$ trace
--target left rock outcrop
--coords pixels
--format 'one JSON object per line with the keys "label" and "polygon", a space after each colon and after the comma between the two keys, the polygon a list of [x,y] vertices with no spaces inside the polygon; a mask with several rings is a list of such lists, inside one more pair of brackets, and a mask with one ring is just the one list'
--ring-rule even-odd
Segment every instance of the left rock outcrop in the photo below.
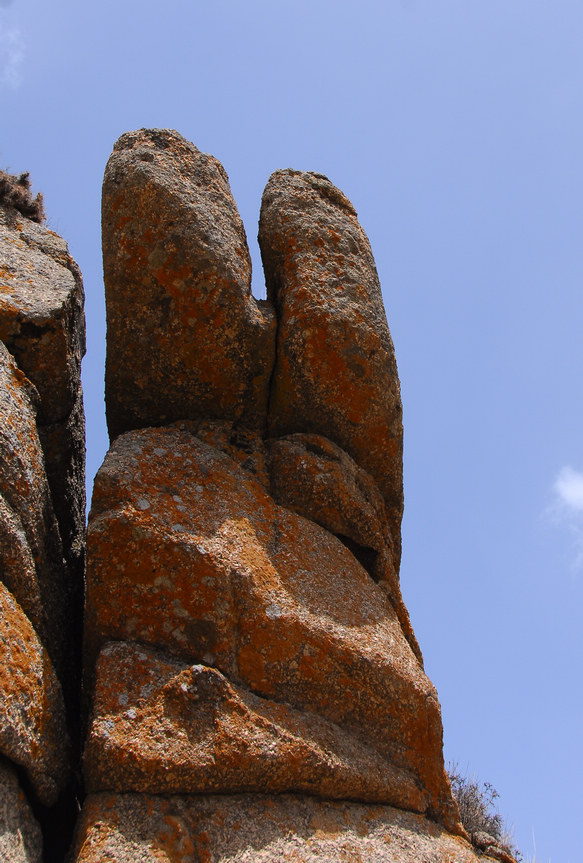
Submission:
{"label": "left rock outcrop", "polygon": [[75,808],[73,753],[79,736],[80,649],[84,570],[85,448],[84,419],[80,375],[81,357],[85,350],[82,283],[78,268],[70,256],[65,241],[41,224],[40,213],[20,179],[4,174],[0,177],[0,755],[3,759],[5,789],[21,802],[9,817],[0,806],[0,832],[10,837],[15,831],[14,819],[23,818],[23,837],[17,859],[37,859],[40,833],[30,826],[33,817],[24,801],[25,795],[48,836],[48,853],[63,853],[68,838],[65,823]]}

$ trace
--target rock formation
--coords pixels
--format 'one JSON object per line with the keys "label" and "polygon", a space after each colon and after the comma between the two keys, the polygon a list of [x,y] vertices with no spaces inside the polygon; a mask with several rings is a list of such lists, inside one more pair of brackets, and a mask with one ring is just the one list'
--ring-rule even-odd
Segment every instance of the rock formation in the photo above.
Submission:
{"label": "rock formation", "polygon": [[16,773],[12,765],[4,759],[0,759],[0,860],[13,863],[42,863],[43,856],[42,837],[40,829],[18,780]]}
{"label": "rock formation", "polygon": [[156,130],[124,134],[116,144],[108,164],[103,187],[103,254],[107,301],[106,399],[108,424],[112,437],[129,429],[166,424],[174,420],[211,416],[238,421],[254,429],[265,425],[269,378],[273,362],[275,319],[268,305],[256,302],[251,295],[251,263],[243,226],[224,169],[215,158],[201,153],[178,133]]}
{"label": "rock formation", "polygon": [[78,748],[80,719],[80,663],[85,539],[84,420],[80,376],[81,357],[84,351],[83,291],[80,273],[61,238],[43,226],[39,201],[33,201],[23,180],[4,175],[0,176],[0,758],[2,793],[0,808],[0,857],[12,861],[41,860],[39,818],[55,854],[64,854],[67,846],[67,825],[76,810],[75,761],[71,754]]}
{"label": "rock formation", "polygon": [[[286,170],[273,174],[263,196],[259,234],[269,298],[257,302],[250,293],[251,268],[245,233],[222,165],[170,130],[142,130],[121,136],[106,167],[103,198],[103,246],[108,328],[106,399],[111,447],[96,477],[88,526],[84,632],[83,802],[69,859],[73,863],[192,863],[196,861],[357,860],[367,861],[478,860],[461,826],[443,763],[440,710],[399,587],[402,457],[401,401],[395,358],[370,245],[347,198],[322,175]],[[0,850],[10,861],[42,863],[39,817],[45,837],[45,862],[64,859],[47,819],[81,793],[72,780],[78,763],[80,582],[83,564],[82,411],[78,373],[83,344],[81,279],[61,240],[26,217],[19,190],[4,200],[0,370],[1,427],[0,742]],[[53,822],[68,836],[63,814]]]}
{"label": "rock formation", "polygon": [[400,554],[400,528],[403,506],[402,479],[402,406],[394,350],[385,315],[380,286],[370,244],[349,201],[324,175],[288,170],[273,173],[263,194],[259,231],[259,239],[265,270],[267,293],[278,313],[277,354],[270,394],[269,431],[273,436],[293,432],[318,432],[341,446],[373,479],[386,500],[389,547],[398,569]]}

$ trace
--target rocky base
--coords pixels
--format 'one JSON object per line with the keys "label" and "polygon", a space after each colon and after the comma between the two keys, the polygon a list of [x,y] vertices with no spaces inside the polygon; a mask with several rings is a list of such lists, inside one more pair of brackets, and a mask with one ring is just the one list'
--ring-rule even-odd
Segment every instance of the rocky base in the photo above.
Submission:
{"label": "rocky base", "polygon": [[157,797],[137,794],[95,794],[87,799],[78,829],[73,859],[77,863],[98,863],[112,859],[119,863],[245,863],[288,861],[307,863],[314,861],[358,861],[362,863],[440,863],[474,863],[490,859],[480,855],[462,838],[453,836],[436,824],[422,817],[390,807],[324,801],[313,798],[285,795],[275,797],[259,795]]}

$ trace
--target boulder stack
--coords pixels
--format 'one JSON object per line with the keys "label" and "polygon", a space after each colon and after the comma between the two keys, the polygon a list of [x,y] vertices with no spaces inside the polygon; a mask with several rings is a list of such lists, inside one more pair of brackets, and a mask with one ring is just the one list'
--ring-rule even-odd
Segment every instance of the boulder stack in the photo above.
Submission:
{"label": "boulder stack", "polygon": [[394,807],[431,819],[456,835],[462,832],[443,765],[441,720],[437,695],[426,674],[399,587],[400,525],[402,510],[402,429],[400,392],[394,353],[371,249],[350,202],[324,176],[287,170],[273,174],[263,196],[259,234],[269,301],[259,304],[250,295],[250,262],[244,233],[223,167],[172,131],[143,130],[121,136],[106,169],[103,201],[104,267],[108,313],[107,406],[112,446],[96,478],[89,524],[85,638],[85,679],[92,698],[84,765],[88,796],[78,860],[90,859],[103,826],[103,801],[118,799],[124,811],[147,800],[162,819],[168,793],[188,809],[192,794],[211,812],[213,795],[248,794],[268,830],[270,803],[285,794]]}
{"label": "boulder stack", "polygon": [[[402,412],[395,358],[372,252],[350,202],[324,175],[287,170],[273,174],[263,196],[259,236],[266,276],[267,301],[251,297],[251,264],[245,234],[223,167],[172,130],[141,130],[121,136],[106,167],[103,194],[103,245],[107,314],[106,404],[111,446],[95,480],[85,545],[84,424],[79,371],[84,342],[82,283],[65,243],[42,225],[42,201],[31,197],[27,176],[0,175],[0,831],[0,859],[9,863],[263,863],[353,860],[375,863],[479,859],[466,838],[443,764],[441,712],[401,595],[399,576],[402,493]],[[489,858],[502,854],[483,834],[474,840]]]}

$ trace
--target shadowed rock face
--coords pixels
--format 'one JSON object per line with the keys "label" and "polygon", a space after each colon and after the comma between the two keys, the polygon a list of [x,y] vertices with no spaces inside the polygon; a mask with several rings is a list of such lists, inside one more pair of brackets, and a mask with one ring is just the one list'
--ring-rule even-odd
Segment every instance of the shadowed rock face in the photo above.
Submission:
{"label": "shadowed rock face", "polygon": [[76,808],[74,776],[79,754],[80,666],[85,540],[85,434],[80,369],[85,342],[82,276],[62,239],[42,225],[42,207],[27,199],[28,177],[8,178],[0,171],[0,860],[41,863],[43,838],[28,803],[44,829],[46,861],[63,858],[71,833],[69,818]]}
{"label": "shadowed rock face", "polygon": [[55,664],[62,670],[65,650],[63,629],[66,618],[66,583],[61,542],[45,471],[43,455],[36,423],[36,407],[38,394],[0,341],[0,535],[3,541],[0,545],[0,559],[2,580],[21,605],[43,640]]}
{"label": "shadowed rock face", "polygon": [[[256,794],[257,818],[271,832],[266,800],[288,793],[378,804],[387,819],[390,805],[436,820],[455,833],[463,833],[443,766],[441,716],[436,692],[423,671],[422,659],[399,588],[400,528],[402,509],[402,425],[398,375],[372,252],[351,203],[322,175],[279,170],[270,179],[262,201],[260,237],[269,301],[259,304],[250,295],[250,263],[244,234],[223,167],[172,131],[140,130],[119,139],[106,169],[103,202],[104,266],[108,312],[107,407],[112,446],[96,478],[89,524],[85,633],[86,685],[93,696],[83,765],[89,799],[77,844],[78,860],[91,860],[101,850],[122,861],[126,854],[113,832],[103,832],[108,805],[137,825],[142,797],[125,797],[126,793],[180,795],[179,809],[195,793],[218,813],[211,794]],[[195,851],[189,828],[183,828],[185,861]]]}
{"label": "shadowed rock face", "polygon": [[80,271],[70,255],[65,241],[44,226],[28,220],[15,210],[0,207],[0,338],[37,392],[36,424],[45,460],[45,467],[69,572],[69,589],[74,594],[79,592],[84,568],[85,496],[85,433],[81,378],[81,360],[85,350],[84,294]]}

